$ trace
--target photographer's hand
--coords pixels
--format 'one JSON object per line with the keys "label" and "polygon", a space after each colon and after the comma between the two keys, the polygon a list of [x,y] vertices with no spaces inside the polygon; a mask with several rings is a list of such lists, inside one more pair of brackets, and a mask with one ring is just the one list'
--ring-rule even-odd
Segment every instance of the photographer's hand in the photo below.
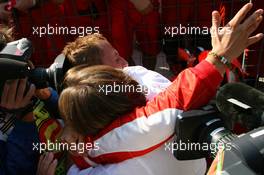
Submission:
{"label": "photographer's hand", "polygon": [[[217,54],[219,56],[223,56],[229,61],[227,62],[232,62],[233,59],[238,57],[243,52],[245,48],[257,42],[263,38],[263,34],[261,33],[251,37],[249,36],[257,29],[263,18],[262,16],[263,12],[262,8],[256,11],[249,17],[245,19],[245,18],[248,13],[252,8],[253,4],[249,3],[244,6],[228,24],[227,26],[220,30],[219,30],[221,19],[219,12],[215,11],[212,14],[212,34],[211,32],[212,40],[212,48],[213,46],[212,52]],[[208,56],[206,60],[210,62],[216,66],[222,74],[225,70],[224,67],[218,59],[214,58],[214,56]],[[245,21],[242,23],[240,22]]]}
{"label": "photographer's hand", "polygon": [[57,159],[54,159],[54,157],[53,153],[47,153],[45,154],[40,156],[40,157],[37,170],[37,175],[54,175],[56,170],[57,163]]}
{"label": "photographer's hand", "polygon": [[25,93],[27,82],[27,80],[25,79],[18,80],[17,78],[17,80],[13,80],[6,82],[3,89],[3,93],[2,93],[0,106],[4,108],[9,110],[13,110],[23,108],[27,106],[31,101],[31,99],[35,93],[35,87],[32,83],[30,86],[29,90]]}

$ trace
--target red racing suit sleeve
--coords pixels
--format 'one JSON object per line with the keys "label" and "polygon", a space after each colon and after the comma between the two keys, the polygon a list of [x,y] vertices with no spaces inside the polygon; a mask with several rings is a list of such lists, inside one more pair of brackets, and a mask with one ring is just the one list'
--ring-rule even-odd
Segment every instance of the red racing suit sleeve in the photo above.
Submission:
{"label": "red racing suit sleeve", "polygon": [[193,68],[186,69],[175,79],[173,83],[167,90],[162,97],[158,96],[160,98],[159,103],[165,99],[168,101],[172,102],[172,104],[168,104],[164,103],[169,106],[167,107],[172,107],[186,111],[186,110],[195,109],[207,104],[215,95],[218,88],[223,78],[216,68],[210,63],[206,61],[204,61],[199,64]]}
{"label": "red racing suit sleeve", "polygon": [[165,91],[157,95],[154,99],[150,101],[143,107],[137,108],[131,113],[117,119],[97,135],[92,141],[97,144],[99,149],[95,150],[88,150],[88,156],[84,159],[74,157],[76,165],[82,169],[99,164],[106,164],[117,163],[136,157],[142,156],[156,149],[172,138],[174,134],[174,128],[176,117],[179,114],[184,110],[194,109],[202,106],[208,103],[210,99],[214,97],[216,93],[216,91],[222,80],[222,77],[215,67],[207,61],[203,61],[195,67],[184,70]]}

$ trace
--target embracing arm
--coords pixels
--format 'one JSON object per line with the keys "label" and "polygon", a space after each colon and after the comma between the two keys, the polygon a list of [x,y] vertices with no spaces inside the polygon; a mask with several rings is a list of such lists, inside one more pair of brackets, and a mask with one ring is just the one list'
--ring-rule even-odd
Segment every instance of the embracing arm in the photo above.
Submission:
{"label": "embracing arm", "polygon": [[[89,151],[86,163],[99,164],[117,163],[125,160],[144,155],[160,147],[174,135],[174,128],[176,116],[182,112],[177,109],[187,110],[197,108],[208,103],[210,99],[214,96],[225,71],[225,65],[218,59],[223,56],[230,62],[235,58],[241,54],[246,47],[260,40],[264,34],[259,34],[250,38],[251,33],[257,28],[261,21],[263,10],[258,10],[240,24],[252,7],[252,4],[247,4],[236,15],[221,32],[221,34],[215,33],[212,37],[213,52],[219,56],[210,55],[202,62],[195,67],[184,70],[167,90],[161,93],[155,98],[147,103],[145,107],[137,108],[131,113],[125,116],[119,118],[106,128],[93,139],[99,146],[99,150]],[[220,16],[218,12],[213,12],[213,29],[217,31],[220,24]],[[227,33],[229,28],[231,26],[231,33]],[[109,143],[118,143],[110,146]]]}

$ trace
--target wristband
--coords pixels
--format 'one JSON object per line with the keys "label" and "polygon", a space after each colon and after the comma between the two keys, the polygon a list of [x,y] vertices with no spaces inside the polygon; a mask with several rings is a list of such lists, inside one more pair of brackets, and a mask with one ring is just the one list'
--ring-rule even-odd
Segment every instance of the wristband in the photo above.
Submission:
{"label": "wristband", "polygon": [[219,56],[217,53],[213,52],[209,52],[208,56],[209,55],[210,55],[216,58],[217,59],[228,68],[228,69],[233,70],[233,67],[231,63],[223,56]]}

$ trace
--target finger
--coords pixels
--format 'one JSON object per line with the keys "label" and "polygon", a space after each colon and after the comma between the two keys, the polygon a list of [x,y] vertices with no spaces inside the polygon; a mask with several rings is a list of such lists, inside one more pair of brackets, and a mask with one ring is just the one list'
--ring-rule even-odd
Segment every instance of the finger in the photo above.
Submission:
{"label": "finger", "polygon": [[218,11],[213,11],[212,14],[212,26],[214,26],[218,28],[220,26],[221,22],[221,17]]}
{"label": "finger", "polygon": [[51,163],[53,159],[53,154],[51,153],[46,153],[46,154],[42,162],[42,168],[43,166],[42,170],[46,172],[47,171],[49,166]]}
{"label": "finger", "polygon": [[7,102],[8,98],[7,99],[9,89],[10,87],[9,83],[6,82],[4,85],[2,94],[1,99],[1,105],[2,107],[6,107]]}
{"label": "finger", "polygon": [[31,99],[35,93],[36,88],[35,85],[31,84],[30,87],[29,91],[28,91],[23,100],[23,104],[24,106],[30,103]]}
{"label": "finger", "polygon": [[44,159],[45,155],[41,155],[39,159],[38,166],[42,166],[41,165]]}
{"label": "finger", "polygon": [[16,100],[18,104],[21,104],[22,100],[23,100],[24,94],[26,87],[27,80],[25,79],[21,79],[19,82],[17,96],[16,95]]}
{"label": "finger", "polygon": [[53,162],[54,156],[55,155],[51,152],[50,151],[49,155],[48,155],[46,160],[49,164],[49,165]]}
{"label": "finger", "polygon": [[47,175],[54,175],[56,170],[57,164],[58,162],[56,158],[54,161],[53,159],[53,161],[50,165],[47,172]]}
{"label": "finger", "polygon": [[216,38],[219,42],[219,32],[218,34],[219,29],[218,31],[221,22],[221,18],[219,12],[217,11],[213,11],[212,14],[212,37],[216,37]]}
{"label": "finger", "polygon": [[17,91],[18,83],[19,80],[17,79],[12,81],[11,80],[10,86],[10,90],[9,88],[7,99],[8,97],[7,102],[7,108],[12,108],[16,109],[16,103],[15,99]]}
{"label": "finger", "polygon": [[261,9],[258,10],[252,14],[249,18],[248,17],[242,25],[243,28],[246,29],[250,26],[254,24],[259,17],[263,14],[263,10]]}
{"label": "finger", "polygon": [[234,27],[241,23],[244,19],[250,10],[252,9],[253,5],[252,3],[247,3],[247,4],[243,6],[235,16],[229,23],[230,26],[233,27]]}
{"label": "finger", "polygon": [[248,40],[248,44],[247,45],[249,46],[261,40],[263,37],[264,36],[263,33],[260,33],[256,35],[249,38]]}
{"label": "finger", "polygon": [[41,175],[42,169],[42,163],[45,156],[43,155],[41,155],[39,159],[37,170],[37,175]]}
{"label": "finger", "polygon": [[248,30],[248,36],[250,36],[259,26],[263,19],[263,17],[261,16],[258,18],[257,19],[254,24],[249,27]]}

